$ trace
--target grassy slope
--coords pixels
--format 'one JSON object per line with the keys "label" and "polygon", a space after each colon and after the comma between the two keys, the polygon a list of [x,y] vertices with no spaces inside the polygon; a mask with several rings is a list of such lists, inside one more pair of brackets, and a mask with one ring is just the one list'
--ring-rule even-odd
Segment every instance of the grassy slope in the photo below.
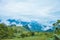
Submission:
{"label": "grassy slope", "polygon": [[[53,40],[53,34],[55,33],[51,32],[50,33],[48,32],[38,32],[40,33],[35,33],[35,36],[26,37],[22,38],[17,38],[19,37],[21,33],[17,33],[15,34],[17,37],[13,39],[2,39],[5,40]],[[28,32],[25,28],[21,27],[12,27],[13,29],[17,29],[18,32],[19,30],[24,33]],[[37,36],[36,37],[36,35],[37,35]]]}
{"label": "grassy slope", "polygon": [[[49,40],[51,39],[45,36],[34,36],[30,37],[20,38],[8,39],[4,39],[7,40]],[[52,40],[53,40],[53,39],[52,38]]]}

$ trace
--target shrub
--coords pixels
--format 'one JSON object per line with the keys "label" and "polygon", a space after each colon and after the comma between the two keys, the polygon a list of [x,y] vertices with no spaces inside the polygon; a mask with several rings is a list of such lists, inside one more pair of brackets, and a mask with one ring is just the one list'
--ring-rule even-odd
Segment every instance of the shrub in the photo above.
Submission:
{"label": "shrub", "polygon": [[0,24],[0,39],[7,38],[12,38],[14,34],[14,32],[12,28],[7,26],[4,24]]}

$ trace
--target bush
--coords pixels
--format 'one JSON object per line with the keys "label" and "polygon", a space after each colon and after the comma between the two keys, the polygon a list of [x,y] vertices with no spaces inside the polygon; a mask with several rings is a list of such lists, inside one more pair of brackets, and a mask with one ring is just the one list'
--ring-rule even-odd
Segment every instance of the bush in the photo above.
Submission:
{"label": "bush", "polygon": [[12,28],[7,26],[4,24],[0,24],[0,39],[7,38],[12,38],[14,34],[14,32]]}

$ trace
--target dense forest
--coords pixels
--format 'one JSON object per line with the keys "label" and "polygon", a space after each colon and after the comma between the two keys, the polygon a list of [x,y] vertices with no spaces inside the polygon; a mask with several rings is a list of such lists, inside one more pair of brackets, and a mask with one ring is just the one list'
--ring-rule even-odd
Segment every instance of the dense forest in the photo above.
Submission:
{"label": "dense forest", "polygon": [[0,23],[0,40],[18,40],[16,39],[21,40],[60,40],[60,20],[57,20],[57,22],[52,24],[54,26],[55,30],[52,32],[33,32],[29,31],[23,27],[14,25],[13,26],[4,24],[5,23]]}

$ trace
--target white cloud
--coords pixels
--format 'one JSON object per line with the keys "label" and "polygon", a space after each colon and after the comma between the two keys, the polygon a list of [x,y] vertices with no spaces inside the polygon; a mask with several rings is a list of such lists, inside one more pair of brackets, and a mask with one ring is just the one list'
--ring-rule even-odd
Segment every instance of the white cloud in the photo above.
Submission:
{"label": "white cloud", "polygon": [[29,8],[29,4],[25,3],[12,3],[5,5],[3,8],[3,10],[10,12],[15,12],[13,13],[18,12],[24,12],[29,11],[28,8],[29,10],[28,6]]}
{"label": "white cloud", "polygon": [[[55,9],[56,8],[57,10],[56,6],[58,3],[57,4],[56,0],[54,2],[51,0],[52,1],[44,0],[2,0],[2,4],[0,6],[0,10],[4,13],[0,13],[1,14],[7,16],[14,16],[12,17],[16,16],[14,17],[19,16],[20,18],[21,15],[25,15],[28,17],[26,17],[28,20],[30,16],[31,16],[31,18],[37,18],[44,20],[42,19],[47,18],[51,17],[56,18],[56,15],[55,17],[49,13],[53,10],[51,9]],[[26,15],[31,15],[29,16],[28,16]],[[3,4],[4,4],[4,5],[3,6]],[[43,18],[41,18],[41,17],[42,17]]]}
{"label": "white cloud", "polygon": [[[43,16],[46,17],[46,16],[49,16],[49,13],[51,9],[54,7],[47,7],[47,6],[46,7],[41,7],[41,8],[36,10],[36,13],[37,13],[36,15],[38,15],[38,16],[40,15],[40,16]],[[40,14],[38,15],[38,14]]]}
{"label": "white cloud", "polygon": [[[19,15],[17,14],[24,15],[34,15],[37,16],[35,15],[42,16],[47,16],[49,12],[49,11],[53,8],[48,6],[40,7],[39,7],[33,3],[23,2],[15,3],[17,2],[11,2],[10,4],[10,2],[4,6],[0,8],[1,9],[4,11],[8,12],[7,14],[11,14],[12,13],[14,14]],[[10,13],[9,12],[10,12],[12,12]]]}
{"label": "white cloud", "polygon": [[53,28],[51,25],[46,27],[44,27],[40,30],[46,31]]}

